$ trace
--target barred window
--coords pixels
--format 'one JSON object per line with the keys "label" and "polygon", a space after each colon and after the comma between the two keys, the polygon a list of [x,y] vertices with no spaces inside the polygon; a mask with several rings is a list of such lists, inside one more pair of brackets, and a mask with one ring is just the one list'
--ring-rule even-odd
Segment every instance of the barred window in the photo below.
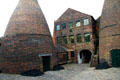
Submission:
{"label": "barred window", "polygon": [[63,23],[62,25],[61,23],[62,29],[66,29],[66,23]]}
{"label": "barred window", "polygon": [[64,45],[65,44],[69,43],[67,41],[67,37],[65,35],[63,38]]}
{"label": "barred window", "polygon": [[79,34],[77,36],[77,42],[80,43],[82,42],[82,36],[83,35]]}
{"label": "barred window", "polygon": [[73,28],[73,22],[69,22],[68,25],[70,29]]}
{"label": "barred window", "polygon": [[76,56],[74,55],[74,51],[71,51],[71,57],[72,57]]}
{"label": "barred window", "polygon": [[84,19],[84,25],[88,25],[89,23],[89,19]]}
{"label": "barred window", "polygon": [[57,39],[57,44],[60,44],[61,43],[61,39],[62,38],[58,37],[57,37],[56,41]]}
{"label": "barred window", "polygon": [[63,59],[68,59],[68,55],[67,54],[63,54]]}
{"label": "barred window", "polygon": [[90,34],[89,33],[85,33],[84,36],[85,43],[86,42],[90,42]]}
{"label": "barred window", "polygon": [[74,43],[74,36],[70,36],[70,43]]}
{"label": "barred window", "polygon": [[76,27],[82,26],[81,25],[80,20],[77,20],[76,23]]}

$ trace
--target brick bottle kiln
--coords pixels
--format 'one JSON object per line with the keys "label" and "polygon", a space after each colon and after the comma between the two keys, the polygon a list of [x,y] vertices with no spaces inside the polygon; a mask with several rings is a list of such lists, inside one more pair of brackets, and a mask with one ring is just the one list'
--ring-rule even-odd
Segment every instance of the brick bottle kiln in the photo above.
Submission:
{"label": "brick bottle kiln", "polygon": [[113,66],[120,66],[120,0],[105,0],[105,1],[102,14],[101,18],[100,27],[100,34],[99,47],[100,61],[102,62],[104,60],[108,61],[110,65],[111,64]]}
{"label": "brick bottle kiln", "polygon": [[55,50],[51,36],[48,26],[48,25],[43,14],[41,9],[38,4],[37,0],[20,0],[18,5],[15,10],[9,22],[9,23],[5,32],[5,34],[1,41],[1,45],[0,62],[0,70],[7,73],[20,73],[33,69],[39,69],[40,71],[44,71],[48,70],[53,69],[53,66],[56,65],[56,57]]}

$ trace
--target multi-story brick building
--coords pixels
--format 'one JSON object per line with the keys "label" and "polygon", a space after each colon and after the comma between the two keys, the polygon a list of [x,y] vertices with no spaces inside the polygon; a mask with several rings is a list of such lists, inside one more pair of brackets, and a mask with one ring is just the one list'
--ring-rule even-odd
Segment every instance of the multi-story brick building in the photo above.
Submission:
{"label": "multi-story brick building", "polygon": [[0,70],[2,70],[2,72],[13,73],[20,73],[33,69],[39,69],[40,71],[44,71],[48,70],[53,69],[53,65],[54,67],[57,63],[56,53],[55,49],[50,32],[46,21],[41,9],[38,4],[37,0],[20,0],[20,1],[13,14],[6,29],[4,37],[0,39],[0,51],[1,49],[0,58]]}
{"label": "multi-story brick building", "polygon": [[[66,9],[68,10],[63,14],[62,15],[59,19],[54,22],[54,32],[53,39],[56,46],[56,47],[59,46],[63,47],[62,51],[58,51],[57,53],[58,55],[58,59],[59,63],[73,62],[76,63],[89,63],[91,61],[91,57],[96,54],[95,46],[97,36],[95,35],[97,35],[96,28],[97,30],[96,26],[96,22],[92,16],[87,14],[85,14],[75,10],[68,8],[70,9]],[[65,59],[66,58],[68,59]]]}
{"label": "multi-story brick building", "polygon": [[115,66],[120,66],[120,0],[105,0],[105,1],[102,14],[100,21],[99,37],[100,41],[99,39],[99,50],[100,62],[103,62],[104,60],[108,62],[110,65]]}

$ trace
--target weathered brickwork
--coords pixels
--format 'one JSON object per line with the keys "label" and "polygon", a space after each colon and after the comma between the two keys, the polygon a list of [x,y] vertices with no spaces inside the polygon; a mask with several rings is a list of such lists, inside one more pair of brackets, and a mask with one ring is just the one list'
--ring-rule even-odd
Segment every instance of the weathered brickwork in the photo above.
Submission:
{"label": "weathered brickwork", "polygon": [[99,43],[99,48],[100,60],[104,59],[109,62],[110,65],[111,63],[111,50],[116,49],[120,49],[120,0],[105,0],[105,1],[102,14],[100,22],[100,30],[99,34],[100,38]]}
{"label": "weathered brickwork", "polygon": [[[93,55],[95,54],[95,50],[96,34],[97,36],[96,32],[96,28],[95,21],[92,16],[85,14],[69,8],[59,19],[55,21],[54,26],[55,26],[54,29],[53,38],[54,42],[57,46],[58,42],[57,44],[57,37],[60,37],[61,41],[60,45],[66,48],[68,52],[68,60],[70,60],[72,62],[78,63],[78,54],[83,50],[89,50],[92,54]],[[90,35],[90,40],[91,38],[90,42],[88,42],[86,43],[84,39],[84,35],[85,33],[89,33]],[[82,43],[77,43],[77,39],[76,35],[79,34],[83,35],[82,36]],[[62,29],[62,26],[60,27],[61,29],[59,30],[57,30],[56,25],[60,25],[64,23],[66,23],[66,29]],[[72,34],[74,37],[74,42],[76,42],[72,44],[68,41],[71,39],[69,39]],[[72,33],[70,30],[69,25],[68,23],[72,21],[73,23]],[[84,24],[83,20],[84,22],[84,19],[89,19],[89,24],[87,25],[82,25]],[[63,41],[63,37],[66,36],[67,38],[68,43],[66,45]],[[79,27],[76,27],[76,21],[79,20],[80,20],[81,24]],[[71,57],[71,51],[74,51],[75,54],[74,57]],[[62,54],[61,55],[63,54],[58,52],[60,54],[58,55]]]}
{"label": "weathered brickwork", "polygon": [[43,34],[50,35],[50,32],[44,16],[42,11],[38,4],[37,0],[20,0],[20,1],[13,14],[14,15],[12,15],[6,30],[5,34],[6,35],[4,36],[9,35],[22,34],[20,33],[25,34],[29,34],[27,33],[32,34]]}
{"label": "weathered brickwork", "polygon": [[44,61],[46,57],[45,56],[51,57],[49,58],[51,59],[47,62],[49,63],[51,63],[47,66],[51,68],[49,69],[53,69],[54,66],[57,65],[56,51],[53,43],[52,39],[47,23],[43,14],[38,4],[37,0],[20,0],[20,1],[11,18],[8,25],[6,30],[5,35],[0,41],[1,45],[0,51],[1,49],[0,58],[0,70],[2,70],[2,72],[9,73],[22,73],[26,71],[34,69],[38,69],[43,72],[47,68],[46,64],[48,59],[46,59],[46,62]]}

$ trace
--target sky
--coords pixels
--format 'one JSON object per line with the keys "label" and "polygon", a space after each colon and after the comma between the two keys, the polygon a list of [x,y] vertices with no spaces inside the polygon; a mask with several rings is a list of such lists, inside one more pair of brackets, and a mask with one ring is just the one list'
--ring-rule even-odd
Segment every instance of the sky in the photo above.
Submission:
{"label": "sky", "polygon": [[[44,14],[49,26],[49,28],[51,32],[51,34],[53,34],[54,22],[56,20],[69,8],[71,8],[84,13],[91,15],[96,19],[101,15],[104,2],[104,0],[38,0],[40,6]],[[6,29],[8,23],[11,16],[19,1],[20,0],[1,0],[0,3],[0,37],[2,37],[3,36]]]}

